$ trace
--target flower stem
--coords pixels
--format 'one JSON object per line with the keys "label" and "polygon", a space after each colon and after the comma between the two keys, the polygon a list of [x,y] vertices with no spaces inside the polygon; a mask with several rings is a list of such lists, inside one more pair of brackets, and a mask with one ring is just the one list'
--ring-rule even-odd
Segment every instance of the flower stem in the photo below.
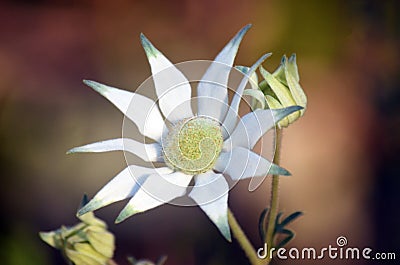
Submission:
{"label": "flower stem", "polygon": [[228,220],[232,231],[234,236],[239,243],[249,260],[252,265],[256,265],[260,264],[260,260],[257,255],[252,245],[249,240],[246,236],[230,209],[228,207]]}
{"label": "flower stem", "polygon": [[[268,249],[268,253],[273,246],[274,242],[274,238],[275,222],[277,215],[278,211],[278,207],[279,199],[278,201],[279,185],[279,175],[273,175],[272,178],[271,196],[270,201],[268,224],[267,228],[266,241]],[[276,150],[275,155],[273,160],[274,164],[279,165],[281,152],[282,134],[282,129],[276,128]],[[268,254],[267,259],[265,264],[269,264],[272,258],[269,254]]]}

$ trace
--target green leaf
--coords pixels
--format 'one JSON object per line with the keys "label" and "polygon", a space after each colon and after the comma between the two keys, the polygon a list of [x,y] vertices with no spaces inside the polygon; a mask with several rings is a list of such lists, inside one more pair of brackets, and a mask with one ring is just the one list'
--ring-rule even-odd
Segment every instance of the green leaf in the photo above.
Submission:
{"label": "green leaf", "polygon": [[275,229],[274,233],[280,232],[279,231],[280,226],[281,228],[280,222],[281,216],[284,214],[281,212],[279,212],[276,217],[275,224]]}
{"label": "green leaf", "polygon": [[79,207],[78,210],[80,209],[88,203],[89,201],[87,194],[84,194],[83,196]]}
{"label": "green leaf", "polygon": [[282,227],[288,226],[287,225],[292,222],[299,217],[303,215],[303,212],[299,211],[297,211],[291,214],[283,220],[280,224]]}
{"label": "green leaf", "polygon": [[265,242],[266,231],[265,230],[265,219],[269,210],[270,209],[266,208],[261,212],[259,219],[258,228],[259,226],[259,234],[262,241],[263,242]]}
{"label": "green leaf", "polygon": [[286,237],[276,245],[276,248],[281,248],[291,241],[294,238],[295,234],[293,231],[287,229],[283,229],[281,232],[281,234],[284,234],[288,236]]}
{"label": "green leaf", "polygon": [[274,237],[280,235],[278,234],[286,235],[286,236],[283,240],[278,243],[276,247],[278,248],[282,247],[292,240],[294,238],[295,234],[292,230],[286,229],[286,226],[302,215],[303,215],[303,212],[299,211],[298,211],[291,214],[287,217],[282,220],[284,221],[280,221],[284,213],[280,212],[279,212],[275,220],[275,224]]}

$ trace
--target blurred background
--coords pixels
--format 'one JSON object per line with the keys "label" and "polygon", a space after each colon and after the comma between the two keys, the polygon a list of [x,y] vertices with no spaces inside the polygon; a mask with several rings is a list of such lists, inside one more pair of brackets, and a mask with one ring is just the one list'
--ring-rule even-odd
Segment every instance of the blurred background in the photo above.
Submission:
{"label": "blurred background", "polygon": [[[120,112],[102,97],[82,84],[82,79],[91,79],[133,91],[150,75],[150,69],[139,41],[141,31],[173,62],[200,59],[212,59],[232,36],[245,24],[252,23],[253,27],[244,38],[236,60],[237,65],[251,65],[263,52],[273,52],[273,56],[262,65],[272,72],[278,65],[283,54],[297,53],[301,84],[309,97],[309,106],[304,117],[284,131],[282,166],[290,170],[294,176],[281,179],[280,208],[286,215],[300,209],[305,215],[290,226],[298,233],[291,246],[320,248],[335,244],[337,236],[345,236],[351,246],[370,247],[375,251],[400,253],[400,215],[398,206],[400,202],[400,160],[400,83],[399,66],[400,6],[398,1],[320,1],[316,0],[294,1],[210,1],[142,1],[97,1],[93,0],[75,1],[6,1],[0,2],[0,233],[0,258],[3,264],[15,265],[36,264],[64,264],[59,253],[39,240],[38,232],[76,223],[75,214],[83,193],[93,195],[126,165],[122,152],[99,154],[65,155],[66,151],[74,146],[120,136],[123,118]],[[126,255],[154,260],[163,254],[169,255],[167,264],[247,264],[246,257],[235,241],[228,244],[198,207],[176,207],[167,205],[129,219],[118,226],[112,223],[124,204],[118,203],[95,212],[97,216],[104,219],[117,237],[115,259],[119,264],[127,264]],[[251,193],[247,191],[248,181],[242,181],[230,192],[230,205],[255,247],[262,247],[257,230],[258,216],[268,203],[270,178],[266,180],[261,188]],[[373,261],[325,260],[330,264],[377,264]],[[296,261],[297,264],[319,264],[320,261]],[[293,261],[278,261],[274,264],[288,264]]]}

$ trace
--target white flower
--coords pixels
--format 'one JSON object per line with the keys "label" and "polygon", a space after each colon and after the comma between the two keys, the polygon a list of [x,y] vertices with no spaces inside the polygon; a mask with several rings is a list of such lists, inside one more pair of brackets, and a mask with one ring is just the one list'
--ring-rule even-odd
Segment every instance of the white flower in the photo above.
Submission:
{"label": "white flower", "polygon": [[[97,193],[91,201],[78,211],[81,215],[120,200],[131,198],[126,206],[117,217],[116,222],[120,222],[133,215],[154,208],[184,195],[190,182],[194,177],[194,187],[187,196],[193,199],[215,224],[227,240],[231,240],[227,214],[229,185],[223,175],[228,175],[233,181],[258,176],[265,176],[269,173],[280,175],[289,175],[288,171],[268,161],[251,150],[259,139],[280,120],[301,108],[297,106],[273,110],[257,110],[244,116],[238,121],[238,110],[243,91],[248,81],[248,76],[244,76],[229,106],[227,82],[240,42],[251,25],[247,25],[225,46],[208,68],[197,87],[197,114],[193,114],[191,103],[191,87],[186,77],[160,52],[155,48],[142,33],[141,40],[150,64],[158,101],[158,108],[154,101],[142,95],[118,89],[92,81],[83,81],[110,101],[137,126],[141,134],[155,141],[147,144],[126,138],[115,139],[94,143],[71,149],[68,153],[83,152],[101,152],[123,150],[134,154],[145,161],[166,163],[164,167],[152,168],[130,165],[116,176]],[[270,54],[265,54],[251,68],[248,75],[251,75]]]}

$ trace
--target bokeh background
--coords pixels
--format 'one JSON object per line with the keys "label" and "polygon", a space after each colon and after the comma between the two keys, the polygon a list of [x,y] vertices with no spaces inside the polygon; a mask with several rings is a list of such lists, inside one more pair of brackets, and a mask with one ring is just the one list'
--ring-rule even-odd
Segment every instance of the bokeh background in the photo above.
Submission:
{"label": "bokeh background", "polygon": [[[399,205],[400,201],[400,148],[399,1],[320,1],[316,0],[292,1],[194,1],[145,1],[107,0],[63,1],[0,1],[0,259],[3,264],[15,265],[36,264],[63,264],[60,254],[39,240],[38,232],[76,223],[75,213],[84,192],[91,196],[125,166],[123,153],[65,155],[66,150],[77,145],[120,136],[123,117],[112,105],[81,82],[84,77],[134,91],[150,74],[150,69],[139,41],[139,33],[143,32],[174,62],[198,59],[212,59],[230,38],[246,23],[254,24],[243,41],[236,60],[236,64],[251,65],[264,51],[275,54],[262,65],[271,71],[277,67],[283,54],[297,53],[301,83],[309,98],[309,105],[305,116],[284,131],[282,165],[293,173],[293,177],[282,179],[280,209],[288,214],[299,209],[306,214],[291,226],[298,233],[291,246],[319,248],[335,244],[337,236],[346,236],[351,246],[372,247],[376,251],[400,253]],[[236,241],[228,244],[198,207],[176,207],[167,205],[129,219],[118,226],[112,222],[124,204],[118,203],[97,211],[97,215],[106,220],[117,238],[116,262],[126,264],[126,255],[155,260],[162,255],[168,255],[168,264],[248,264]],[[253,193],[247,191],[248,181],[242,181],[230,194],[230,205],[255,246],[261,247],[257,229],[258,216],[269,200],[269,180]],[[332,264],[376,264],[376,261],[325,260]],[[321,261],[296,261],[297,264],[319,264]],[[288,264],[294,261],[275,261],[275,264]]]}

